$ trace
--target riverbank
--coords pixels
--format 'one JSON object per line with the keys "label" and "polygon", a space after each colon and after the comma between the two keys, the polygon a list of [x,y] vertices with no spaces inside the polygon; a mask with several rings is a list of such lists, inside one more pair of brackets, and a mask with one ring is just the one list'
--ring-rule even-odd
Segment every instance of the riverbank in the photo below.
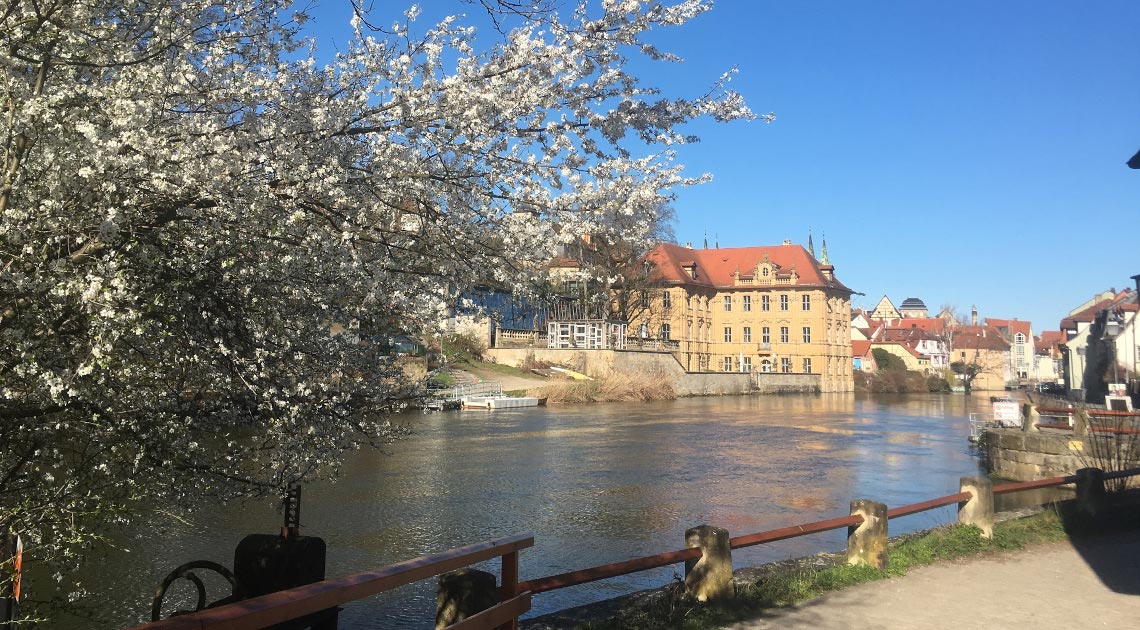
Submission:
{"label": "riverbank", "polygon": [[[1039,509],[1026,517],[1026,511],[999,515],[992,540],[986,540],[976,527],[952,525],[892,539],[888,565],[884,570],[846,565],[846,554],[828,553],[734,571],[735,599],[719,605],[702,604],[684,595],[679,580],[665,587],[642,592],[525,621],[520,626],[527,630],[644,630],[663,628],[698,630],[729,627],[735,630],[786,627],[824,627],[845,628],[865,625],[872,609],[890,627],[933,627],[914,623],[928,618],[916,610],[933,592],[916,593],[910,598],[896,596],[912,570],[931,565],[943,567],[943,573],[963,573],[945,567],[961,567],[963,562],[992,561],[996,558],[1019,558],[1022,550],[1029,550],[1033,567],[1041,563],[1037,556],[1055,556],[1054,548],[1068,544],[1070,557],[1078,550],[1096,546],[1104,530],[1125,535],[1130,542],[1129,557],[1106,567],[1091,567],[1106,580],[1127,581],[1123,588],[1130,594],[1140,594],[1140,577],[1133,571],[1120,571],[1140,560],[1140,520],[1135,497],[1123,508],[1127,516],[1115,518],[1107,528],[1105,519],[1092,523],[1076,512],[1072,502],[1061,503],[1059,508]],[[895,601],[910,602],[911,614],[892,608],[877,609],[862,596],[826,594],[889,579],[891,586],[881,586],[874,592],[891,594]],[[1027,597],[1036,597],[1041,591],[1041,572],[1031,568],[1019,576]],[[820,608],[821,597],[824,604],[830,599],[856,603],[866,615],[851,611],[851,606],[837,606],[838,610]],[[942,619],[945,628],[962,627],[961,615]],[[953,580],[937,588],[975,584],[975,580]],[[959,606],[984,599],[974,595],[955,602]],[[993,618],[993,627],[1014,627],[1000,622],[1010,618]],[[926,588],[930,588],[928,577],[916,579]],[[1073,597],[1066,578],[1066,598]],[[954,602],[939,589],[943,601]],[[1100,555],[1101,564],[1110,556]]]}
{"label": "riverbank", "polygon": [[549,404],[575,404],[593,402],[643,402],[673,400],[677,398],[676,392],[666,379],[650,374],[617,374],[586,380],[577,380],[530,375],[522,370],[496,364],[472,364],[468,363],[460,371],[473,381],[499,382],[505,392],[522,396],[534,396],[547,399]]}

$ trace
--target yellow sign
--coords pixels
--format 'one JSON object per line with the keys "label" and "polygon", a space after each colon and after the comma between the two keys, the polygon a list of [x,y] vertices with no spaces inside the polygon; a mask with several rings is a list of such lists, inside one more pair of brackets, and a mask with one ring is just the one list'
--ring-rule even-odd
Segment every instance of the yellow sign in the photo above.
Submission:
{"label": "yellow sign", "polygon": [[1070,440],[1068,443],[1068,447],[1070,451],[1083,452],[1083,441],[1075,440]]}

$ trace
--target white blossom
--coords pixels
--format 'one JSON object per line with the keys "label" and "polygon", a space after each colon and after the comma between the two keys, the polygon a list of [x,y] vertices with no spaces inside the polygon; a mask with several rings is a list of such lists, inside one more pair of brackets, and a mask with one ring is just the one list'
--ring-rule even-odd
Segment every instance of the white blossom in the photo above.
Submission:
{"label": "white blossom", "polygon": [[684,126],[699,116],[724,121],[754,117],[723,75],[695,98],[662,94],[630,73],[625,54],[641,54],[668,64],[678,59],[645,43],[647,33],[683,23],[708,9],[708,1],[611,0],[534,20],[485,41],[458,16],[420,30],[418,6],[409,9],[388,33],[370,30],[381,17],[354,15],[352,39],[332,61],[321,64],[299,29],[307,16],[285,0],[49,0],[45,3],[9,2],[0,16],[0,340],[0,526],[22,532],[36,557],[65,559],[107,524],[120,522],[141,499],[185,507],[201,496],[275,495],[290,482],[334,475],[343,450],[390,441],[401,432],[385,418],[413,389],[380,342],[386,335],[427,333],[460,290],[492,281],[523,290],[554,244],[593,234],[645,239],[671,189],[705,180],[684,174],[667,148],[693,141]]}

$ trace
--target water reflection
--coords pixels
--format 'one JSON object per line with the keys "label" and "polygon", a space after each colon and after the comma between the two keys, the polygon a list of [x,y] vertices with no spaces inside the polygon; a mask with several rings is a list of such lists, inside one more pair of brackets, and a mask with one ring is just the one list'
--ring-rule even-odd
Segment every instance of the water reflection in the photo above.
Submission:
{"label": "water reflection", "polygon": [[[679,548],[686,528],[705,522],[719,525],[738,535],[846,514],[850,500],[867,497],[896,506],[957,491],[959,476],[978,474],[978,460],[967,444],[968,414],[989,406],[985,399],[956,396],[923,396],[865,399],[838,395],[813,397],[722,397],[660,402],[415,415],[406,418],[416,435],[391,447],[388,456],[364,451],[349,458],[342,481],[306,488],[302,513],[304,532],[325,538],[329,549],[328,576],[338,576],[493,537],[533,531],[537,546],[522,553],[521,575],[526,579]],[[277,531],[279,516],[265,504],[210,506],[188,522],[164,521],[121,534],[131,553],[113,552],[89,564],[83,577],[115,575],[93,588],[98,620],[63,620],[61,628],[115,628],[141,619],[148,607],[148,594],[169,569],[191,559],[210,559],[230,565],[233,546],[247,533]],[[425,582],[345,607],[341,627],[427,628],[434,611],[433,584]],[[536,596],[534,615],[667,582],[677,568],[659,570]],[[844,532],[832,532],[734,552],[738,566],[843,547]],[[891,522],[892,535],[953,520],[952,507]]]}

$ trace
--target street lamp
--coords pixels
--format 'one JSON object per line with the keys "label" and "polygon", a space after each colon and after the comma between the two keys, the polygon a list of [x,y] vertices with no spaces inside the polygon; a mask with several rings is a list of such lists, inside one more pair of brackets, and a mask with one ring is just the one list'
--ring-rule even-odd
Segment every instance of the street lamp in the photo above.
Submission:
{"label": "street lamp", "polygon": [[1107,315],[1104,329],[1101,340],[1107,342],[1111,350],[1110,355],[1113,368],[1113,384],[1118,383],[1118,378],[1115,345],[1115,338],[1121,333],[1121,325],[1118,315],[1111,311]]}

